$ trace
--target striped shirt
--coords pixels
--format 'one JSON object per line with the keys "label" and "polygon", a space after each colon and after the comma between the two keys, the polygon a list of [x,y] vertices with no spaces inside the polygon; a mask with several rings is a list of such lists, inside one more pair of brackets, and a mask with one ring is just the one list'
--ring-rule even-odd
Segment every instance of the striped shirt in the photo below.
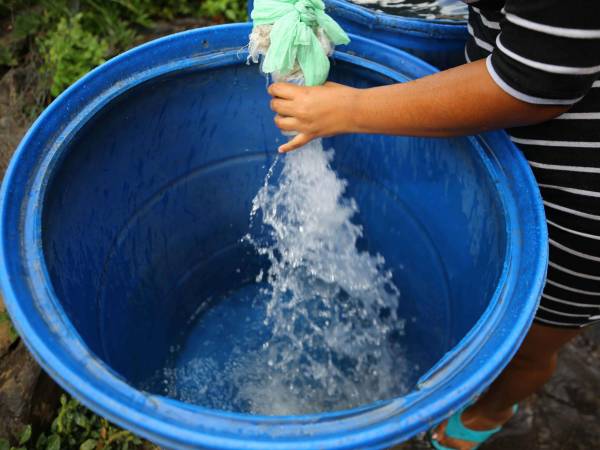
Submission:
{"label": "striped shirt", "polygon": [[596,0],[466,0],[470,11],[468,27],[470,36],[465,51],[467,62],[485,58],[489,73],[500,88],[513,97],[528,103],[543,105],[563,105],[571,108],[565,113],[543,124],[508,129],[512,140],[525,154],[537,179],[544,201],[550,239],[550,259],[547,282],[536,319],[541,324],[566,327],[579,327],[600,321],[600,3]]}

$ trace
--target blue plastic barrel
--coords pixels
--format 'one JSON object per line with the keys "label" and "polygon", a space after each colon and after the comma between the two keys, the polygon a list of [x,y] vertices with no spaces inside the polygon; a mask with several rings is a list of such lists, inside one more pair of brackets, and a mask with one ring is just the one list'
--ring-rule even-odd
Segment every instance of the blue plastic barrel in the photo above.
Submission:
{"label": "blue plastic barrel", "polygon": [[[364,248],[383,255],[402,294],[399,315],[407,320],[403,340],[409,359],[419,366],[409,393],[347,410],[299,416],[265,417],[210,409],[136,389],[142,379],[162,368],[174,347],[202,353],[197,321],[189,320],[211,297],[217,305],[251,284],[262,264],[239,240],[248,230],[251,204],[283,138],[274,125],[265,83],[256,65],[246,65],[248,23],[189,31],[151,42],[111,60],[72,86],[43,113],[23,140],[12,161],[1,189],[0,276],[6,304],[19,332],[35,357],[51,376],[85,405],[116,423],[169,448],[275,449],[383,448],[402,441],[438,422],[486,388],[513,356],[529,328],[544,281],[547,251],[542,203],[527,163],[502,132],[453,139],[423,139],[374,135],[344,135],[326,142],[337,150],[333,166],[348,183],[348,192],[361,209],[356,219],[365,229]],[[432,73],[433,68],[406,53],[353,35],[351,44],[335,52],[331,79],[359,87],[401,82]],[[231,333],[247,333],[256,311],[233,307],[224,319]]]}
{"label": "blue plastic barrel", "polygon": [[[404,17],[373,10],[353,3],[347,0],[325,0],[327,11],[347,32],[378,41],[406,51],[426,61],[440,69],[445,69],[465,63],[465,46],[468,35],[467,27],[465,21],[442,19],[431,20],[414,17]],[[252,11],[254,1],[250,0],[248,10]]]}

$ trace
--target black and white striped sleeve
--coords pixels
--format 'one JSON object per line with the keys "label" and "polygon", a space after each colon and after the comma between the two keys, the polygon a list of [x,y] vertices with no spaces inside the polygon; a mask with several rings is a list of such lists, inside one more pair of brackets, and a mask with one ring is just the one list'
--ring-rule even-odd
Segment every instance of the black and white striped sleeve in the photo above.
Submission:
{"label": "black and white striped sleeve", "polygon": [[504,17],[494,50],[487,60],[488,71],[496,83],[506,92],[512,96],[528,103],[554,105],[571,105],[580,100],[586,94],[600,74],[600,3],[596,0],[571,0],[567,2],[560,0],[507,0],[504,10]]}

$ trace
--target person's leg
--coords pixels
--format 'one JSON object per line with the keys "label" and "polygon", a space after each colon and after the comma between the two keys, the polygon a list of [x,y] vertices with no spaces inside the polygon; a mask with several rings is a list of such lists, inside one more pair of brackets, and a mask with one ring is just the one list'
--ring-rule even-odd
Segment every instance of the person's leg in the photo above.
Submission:
{"label": "person's leg", "polygon": [[[479,400],[462,414],[461,418],[464,425],[468,428],[474,430],[488,430],[502,425],[512,417],[512,406],[528,397],[545,384],[552,375],[556,366],[558,352],[562,346],[579,334],[581,330],[577,329],[550,327],[534,324],[528,334],[518,353],[499,377]],[[451,439],[445,436],[446,421],[433,432],[432,437],[444,446],[458,450],[470,450],[474,447],[473,443]]]}

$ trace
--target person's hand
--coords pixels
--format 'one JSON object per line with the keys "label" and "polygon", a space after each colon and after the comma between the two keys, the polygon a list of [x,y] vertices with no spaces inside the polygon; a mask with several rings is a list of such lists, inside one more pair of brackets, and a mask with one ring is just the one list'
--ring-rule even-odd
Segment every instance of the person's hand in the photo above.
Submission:
{"label": "person's hand", "polygon": [[284,153],[294,150],[317,138],[330,136],[342,133],[351,132],[353,128],[353,111],[358,90],[353,88],[329,82],[322,86],[312,87],[303,87],[288,83],[275,83],[269,87],[269,93],[273,98],[271,102],[271,109],[276,112],[275,123],[282,131],[291,132],[299,133],[286,144],[279,147],[279,152]]}

